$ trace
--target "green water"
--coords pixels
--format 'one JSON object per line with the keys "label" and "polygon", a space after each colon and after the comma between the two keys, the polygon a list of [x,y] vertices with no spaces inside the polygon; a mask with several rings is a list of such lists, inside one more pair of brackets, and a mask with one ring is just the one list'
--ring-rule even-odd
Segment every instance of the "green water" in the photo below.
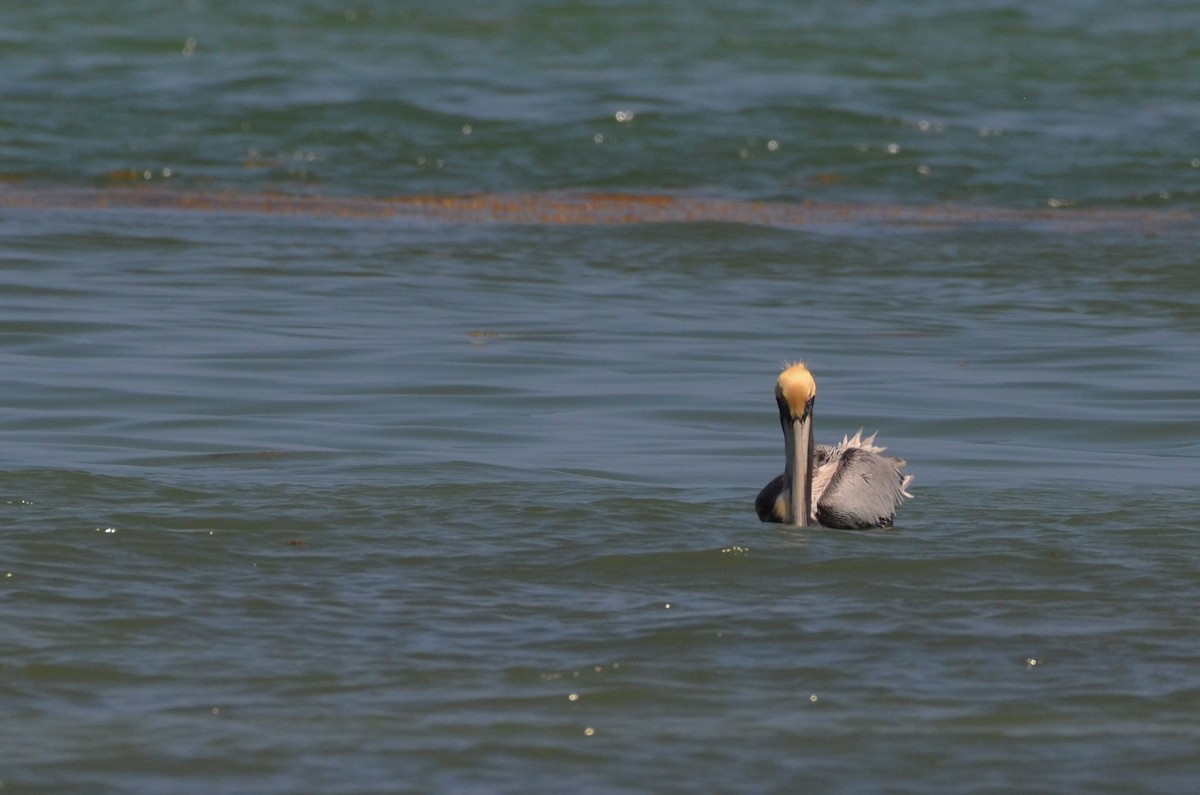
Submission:
{"label": "green water", "polygon": [[[1200,776],[1200,669],[1197,665],[1200,279],[1196,267],[1198,12],[1189,4],[1017,3],[586,3],[420,4],[41,2],[0,8],[0,189],[45,197],[39,206],[0,206],[0,780],[14,792],[1191,792]],[[583,190],[874,207],[964,204],[986,222],[906,226],[854,223],[808,230],[707,222],[599,227],[102,207],[105,190],[130,188],[341,197]],[[760,525],[752,497],[783,465],[772,387],[781,362],[804,358],[819,381],[818,441],[866,427],[917,476],[894,531],[861,533]],[[989,225],[987,215],[1006,209],[1067,210],[1087,224]],[[71,206],[54,198],[63,188],[94,191]],[[1122,224],[1097,223],[1092,212],[1124,212]]]}

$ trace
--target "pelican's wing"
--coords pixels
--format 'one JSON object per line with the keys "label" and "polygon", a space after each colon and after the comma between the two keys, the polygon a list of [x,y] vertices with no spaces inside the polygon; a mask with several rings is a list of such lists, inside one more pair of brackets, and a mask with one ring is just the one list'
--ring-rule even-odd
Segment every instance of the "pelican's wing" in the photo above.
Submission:
{"label": "pelican's wing", "polygon": [[781,474],[768,483],[760,492],[756,498],[755,503],[756,512],[760,520],[764,522],[782,522],[781,514],[778,508],[780,498],[786,489],[784,474]]}
{"label": "pelican's wing", "polygon": [[900,474],[905,461],[884,456],[868,445],[864,447],[851,447],[841,450],[836,470],[821,495],[816,510],[819,523],[829,527],[849,529],[860,529],[892,526],[896,507],[909,497],[906,488],[913,478]]}

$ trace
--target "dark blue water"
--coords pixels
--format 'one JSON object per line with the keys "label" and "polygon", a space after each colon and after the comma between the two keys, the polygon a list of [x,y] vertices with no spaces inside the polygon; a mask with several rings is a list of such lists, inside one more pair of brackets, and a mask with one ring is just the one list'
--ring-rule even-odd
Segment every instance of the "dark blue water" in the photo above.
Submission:
{"label": "dark blue water", "polygon": [[[794,10],[756,2],[400,5],[121,3],[101,9],[54,2],[0,9],[0,355],[0,779],[10,791],[163,792],[1191,792],[1200,775],[1197,645],[1200,277],[1196,276],[1195,11],[1185,4],[1132,9],[1092,3],[818,4]],[[917,476],[892,532],[850,532],[760,525],[752,497],[782,466],[772,387],[781,363],[805,359],[818,380],[817,439],[828,442],[865,427]],[[741,210],[673,223],[580,225],[545,209],[513,224],[439,211],[384,217],[349,211],[341,199],[508,193],[543,197],[546,190],[582,191],[845,207],[845,223],[752,225]],[[245,200],[136,202],[115,198],[132,187]],[[276,193],[313,198],[305,213],[256,211]],[[963,214],[898,225],[894,212],[951,205]]]}

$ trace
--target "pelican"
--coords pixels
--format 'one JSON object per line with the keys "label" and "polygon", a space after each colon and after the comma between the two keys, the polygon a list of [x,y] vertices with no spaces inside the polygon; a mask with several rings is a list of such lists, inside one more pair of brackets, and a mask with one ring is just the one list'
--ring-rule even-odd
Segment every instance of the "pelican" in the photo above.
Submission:
{"label": "pelican", "polygon": [[862,529],[892,526],[896,507],[913,496],[906,491],[914,476],[901,474],[906,461],[881,455],[885,449],[874,445],[875,433],[864,439],[861,431],[835,445],[815,445],[813,437],[813,410],[816,393],[815,381],[804,363],[787,365],[778,378],[775,391],[785,442],[785,470],[765,486],[754,501],[759,520],[804,526],[820,525],[843,529]]}

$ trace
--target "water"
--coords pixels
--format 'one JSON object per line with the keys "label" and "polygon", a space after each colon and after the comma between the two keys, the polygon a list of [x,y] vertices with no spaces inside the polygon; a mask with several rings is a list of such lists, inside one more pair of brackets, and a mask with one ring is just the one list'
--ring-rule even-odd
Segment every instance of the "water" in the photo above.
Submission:
{"label": "water", "polygon": [[[0,9],[0,197],[37,197],[0,206],[0,633],[0,778],[9,791],[164,792],[1191,792],[1200,778],[1200,669],[1197,665],[1200,276],[1196,276],[1196,9],[1165,3],[1134,10],[1084,2],[812,4],[797,10],[747,3],[288,4],[42,2]],[[781,468],[782,446],[771,391],[781,362],[803,357],[818,377],[817,438],[873,429],[918,478],[893,532],[847,532],[760,525],[753,495]],[[844,225],[558,224],[549,212],[523,223],[345,213],[342,199],[561,190],[843,206]],[[178,196],[235,194],[214,209],[108,201],[136,184]],[[969,207],[967,221],[891,224],[888,208],[946,207]],[[315,198],[307,213],[257,212],[252,206],[277,192]]]}

